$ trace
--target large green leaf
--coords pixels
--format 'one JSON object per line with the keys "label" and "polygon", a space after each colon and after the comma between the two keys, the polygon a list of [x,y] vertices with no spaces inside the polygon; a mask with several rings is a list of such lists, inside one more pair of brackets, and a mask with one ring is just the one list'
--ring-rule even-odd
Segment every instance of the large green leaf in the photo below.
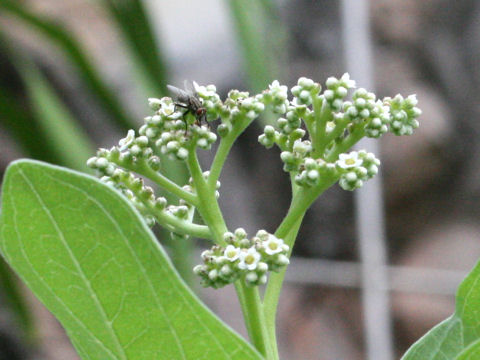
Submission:
{"label": "large green leaf", "polygon": [[480,359],[480,340],[477,340],[477,341],[468,346],[465,350],[460,353],[461,354],[454,359],[456,360],[476,360]]}
{"label": "large green leaf", "polygon": [[462,282],[457,292],[455,313],[449,318],[437,325],[413,345],[402,358],[402,360],[428,360],[465,359],[480,359],[480,357],[470,357],[471,354],[480,354],[478,341],[480,340],[480,261],[469,275]]}
{"label": "large green leaf", "polygon": [[4,183],[0,249],[9,263],[39,298],[57,317],[65,328],[82,359],[260,359],[258,353],[210,312],[183,283],[154,237],[139,215],[129,203],[113,189],[86,175],[38,162],[22,160],[14,163],[8,168]]}

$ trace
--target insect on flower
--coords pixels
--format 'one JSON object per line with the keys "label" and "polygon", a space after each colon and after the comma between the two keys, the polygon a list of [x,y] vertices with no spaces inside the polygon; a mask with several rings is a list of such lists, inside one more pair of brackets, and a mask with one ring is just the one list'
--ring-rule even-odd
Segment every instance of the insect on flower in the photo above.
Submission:
{"label": "insect on flower", "polygon": [[184,84],[184,90],[171,85],[167,85],[168,90],[172,93],[176,106],[187,109],[186,113],[190,112],[190,113],[194,115],[196,120],[194,124],[199,125],[204,121],[206,122],[206,110],[203,106],[198,95],[193,86],[191,82],[185,81]]}

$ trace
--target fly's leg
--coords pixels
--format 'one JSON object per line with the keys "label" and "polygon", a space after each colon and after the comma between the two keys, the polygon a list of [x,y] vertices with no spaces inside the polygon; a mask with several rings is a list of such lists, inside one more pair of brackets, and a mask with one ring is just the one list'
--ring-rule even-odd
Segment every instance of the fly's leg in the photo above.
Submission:
{"label": "fly's leg", "polygon": [[[188,110],[184,112],[184,116],[189,112],[191,111],[189,107],[185,105],[179,103],[175,103],[174,106],[175,106],[174,111],[178,110],[175,108],[179,107],[185,109],[187,109]],[[186,119],[185,121],[185,134],[183,135],[187,136],[188,126]]]}

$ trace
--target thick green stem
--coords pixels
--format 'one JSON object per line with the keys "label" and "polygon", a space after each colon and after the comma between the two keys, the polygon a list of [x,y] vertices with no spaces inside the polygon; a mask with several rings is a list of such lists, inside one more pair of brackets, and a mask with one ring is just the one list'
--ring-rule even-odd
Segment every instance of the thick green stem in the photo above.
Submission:
{"label": "thick green stem", "polygon": [[223,238],[224,233],[227,232],[227,228],[217,201],[215,197],[215,191],[209,187],[203,175],[195,150],[193,149],[189,151],[189,155],[187,160],[187,164],[189,168],[197,194],[199,202],[198,201],[197,209],[206,224],[211,230],[217,243],[221,245],[225,245],[225,242]]}
{"label": "thick green stem", "polygon": [[[247,287],[243,280],[238,280],[235,284],[238,296],[242,309],[247,330],[250,338],[257,350],[269,360],[274,360],[272,346],[269,338],[259,294],[258,287]],[[204,177],[194,149],[191,149],[187,161],[188,166],[196,189],[199,202],[197,209],[205,222],[212,232],[217,243],[221,245],[226,245],[223,236],[227,229],[224,219],[215,196],[215,189],[209,186]]]}
{"label": "thick green stem", "polygon": [[[275,236],[285,240],[285,238],[299,218],[301,218],[309,207],[317,197],[316,193],[320,193],[324,190],[323,186],[312,188],[300,188],[293,198],[289,209],[287,214],[277,229]],[[293,244],[286,243],[291,247]]]}
{"label": "thick green stem", "polygon": [[238,119],[238,123],[233,127],[228,135],[221,139],[220,144],[218,148],[211,166],[210,170],[210,174],[208,180],[208,184],[213,190],[219,178],[222,169],[226,159],[230,151],[233,144],[238,137],[250,124],[254,119],[246,118],[242,119]]}
{"label": "thick green stem", "polygon": [[232,146],[237,136],[233,136],[229,135],[221,139],[220,143],[211,166],[210,173],[208,180],[208,184],[210,188],[214,188],[220,176],[221,171]]}
{"label": "thick green stem", "polygon": [[[289,253],[289,257],[293,248],[300,225],[305,214],[311,204],[315,201],[317,197],[333,184],[336,180],[334,176],[323,179],[320,185],[316,187],[308,189],[304,188],[299,189],[292,185],[294,194],[291,206],[286,216],[275,233],[275,236],[283,239],[290,248]],[[286,267],[280,272],[271,274],[264,296],[263,304],[265,315],[265,319],[271,343],[276,342],[275,325],[276,314],[279,298],[285,275]]]}
{"label": "thick green stem", "polygon": [[[272,343],[277,344],[276,335],[276,314],[279,298],[283,283],[287,267],[286,267],[278,273],[271,273],[265,294],[263,304],[266,324],[271,344]],[[303,215],[293,227],[284,240],[290,243],[294,243],[300,227],[303,217]],[[293,248],[291,247],[289,251],[289,258]],[[278,353],[276,353],[276,359],[278,359]]]}
{"label": "thick green stem", "polygon": [[237,294],[242,295],[244,302],[242,310],[249,336],[256,349],[269,360],[277,360],[272,354],[276,353],[276,343],[272,344],[270,341],[269,333],[265,318],[264,309],[262,305],[259,292],[257,287],[252,287],[246,286],[243,279],[241,279],[235,283]]}

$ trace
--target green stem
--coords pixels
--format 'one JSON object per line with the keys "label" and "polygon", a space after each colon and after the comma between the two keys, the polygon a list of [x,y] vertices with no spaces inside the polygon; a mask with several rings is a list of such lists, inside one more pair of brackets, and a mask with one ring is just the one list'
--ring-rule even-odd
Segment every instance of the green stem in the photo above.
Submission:
{"label": "green stem", "polygon": [[187,159],[187,163],[197,194],[199,202],[196,206],[199,213],[202,217],[206,224],[211,230],[217,243],[221,245],[226,245],[223,237],[224,233],[228,231],[216,198],[215,197],[215,191],[209,187],[205,179],[196,154],[195,149],[190,149],[188,158]]}
{"label": "green stem", "polygon": [[[199,205],[197,196],[183,189],[177,184],[166,177],[160,173],[151,169],[145,161],[141,161],[135,166],[130,168],[131,170],[137,172],[137,173],[146,177],[155,182],[156,184],[172,194],[178,197],[195,206]],[[118,164],[124,167],[127,166],[124,164]]]}
{"label": "green stem", "polygon": [[365,136],[365,130],[362,126],[352,131],[344,140],[339,143],[335,145],[331,152],[326,156],[326,160],[330,162],[334,161],[338,158],[339,154],[340,154],[348,150]]}
{"label": "green stem", "polygon": [[[287,267],[286,267],[278,273],[271,273],[265,294],[263,304],[265,319],[269,337],[271,343],[277,344],[276,335],[276,315],[280,294],[282,287]],[[294,243],[300,227],[303,217],[303,215],[292,228],[284,240],[290,243]],[[275,360],[279,358],[277,351],[276,354]],[[292,246],[289,251],[289,258],[292,250]]]}
{"label": "green stem", "polygon": [[[276,360],[272,356],[272,344],[270,344],[263,311],[261,304],[258,287],[247,287],[244,281],[238,280],[235,284],[246,326],[250,339],[259,352],[265,356],[269,360]],[[194,149],[190,149],[187,162],[197,193],[199,201],[197,208],[198,211],[207,225],[211,230],[217,243],[221,245],[226,245],[223,236],[227,229],[224,219],[215,196],[215,189],[209,186],[203,175],[196,153]]]}
{"label": "green stem", "polygon": [[244,300],[244,304],[242,307],[242,311],[245,321],[248,333],[251,340],[256,349],[269,360],[273,360],[278,359],[273,356],[276,351],[276,343],[272,344],[270,341],[269,333],[265,319],[265,315],[258,289],[258,287],[252,287],[246,286],[243,279],[236,281],[235,285],[237,293],[242,295]]}
{"label": "green stem", "polygon": [[[289,257],[293,248],[300,225],[305,214],[312,203],[327,189],[337,180],[333,175],[324,179],[322,183],[318,186],[310,189],[302,188],[298,189],[292,184],[294,195],[289,211],[275,233],[275,236],[284,240],[286,244],[290,246]],[[285,275],[286,268],[276,274],[272,273],[266,288],[263,304],[267,328],[269,332],[269,338],[271,343],[276,342],[275,325],[276,314],[279,298]]]}
{"label": "green stem", "polygon": [[291,247],[294,244],[291,244],[286,241],[286,237],[295,224],[304,214],[313,201],[317,198],[312,196],[314,194],[313,190],[317,188],[311,189],[301,188],[293,198],[289,209],[285,217],[275,232],[275,236],[282,239]]}
{"label": "green stem", "polygon": [[186,220],[183,220],[164,211],[158,210],[150,206],[149,209],[152,214],[156,219],[160,225],[173,232],[183,235],[188,235],[193,237],[206,239],[213,240],[213,236],[208,227],[204,225],[195,224]]}
{"label": "green stem", "polygon": [[327,122],[332,120],[333,116],[332,112],[326,100],[323,100],[317,96],[313,96],[313,112],[315,120],[315,129],[316,129],[313,142],[314,146],[314,158],[324,155],[323,154],[327,145],[328,145],[326,133],[326,126]]}
{"label": "green stem", "polygon": [[220,144],[218,148],[211,166],[210,170],[210,174],[208,178],[208,186],[215,191],[216,182],[217,182],[220,176],[222,168],[229,153],[233,144],[238,137],[251,123],[255,119],[250,119],[246,117],[243,119],[238,119],[238,121],[227,136],[221,139]]}
{"label": "green stem", "polygon": [[326,135],[325,146],[327,146],[333,141],[344,133],[346,126],[350,123],[350,119],[349,118],[345,116],[345,117],[337,122],[334,128],[331,132]]}
{"label": "green stem", "polygon": [[163,227],[170,231],[183,235],[187,235],[199,238],[213,240],[213,236],[208,226],[195,224],[188,220],[181,219],[163,210],[157,209],[149,200],[144,200],[138,191],[133,191],[143,206],[143,211],[155,217],[158,223]]}
{"label": "green stem", "polygon": [[309,115],[304,117],[303,119],[306,127],[307,133],[310,135],[310,139],[314,148],[315,148],[315,144],[316,136],[315,137],[316,131],[315,126],[315,122],[313,114],[309,114]]}
{"label": "green stem", "polygon": [[220,143],[211,166],[210,173],[208,180],[208,184],[210,188],[214,189],[219,178],[222,169],[226,159],[235,140],[237,136],[233,136],[230,132],[226,137],[221,139]]}

